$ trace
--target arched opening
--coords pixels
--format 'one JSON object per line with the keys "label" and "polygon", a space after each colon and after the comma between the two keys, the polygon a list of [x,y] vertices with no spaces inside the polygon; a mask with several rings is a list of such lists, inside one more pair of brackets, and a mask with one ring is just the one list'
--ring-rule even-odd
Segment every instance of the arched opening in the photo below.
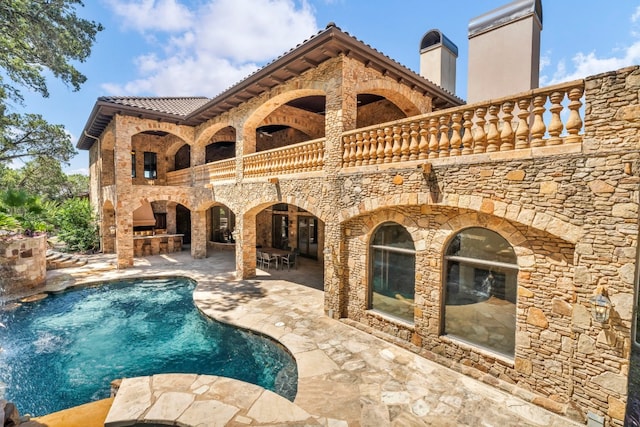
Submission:
{"label": "arched opening", "polygon": [[[255,215],[256,263],[258,268],[273,277],[283,277],[301,284],[318,289],[324,290],[324,272],[323,268],[324,256],[322,249],[324,247],[325,229],[324,223],[312,213],[296,205],[284,203],[277,203],[263,209]],[[277,276],[282,269],[287,271],[298,270],[298,275]],[[265,256],[272,261],[263,262]],[[282,258],[287,258],[288,263]]]}
{"label": "arched opening", "polygon": [[457,233],[449,243],[444,256],[444,333],[475,345],[512,357],[515,351],[515,342],[517,283],[518,268],[516,255],[508,241],[494,231],[478,227],[472,227]]}
{"label": "arched opening", "polygon": [[325,111],[326,97],[321,95],[312,95],[294,99],[272,111],[256,128],[256,152],[277,148],[319,138],[324,137],[325,125],[324,115]]}
{"label": "arched opening", "polygon": [[391,101],[384,97],[376,94],[368,93],[361,93],[357,95],[357,112],[356,127],[360,128],[396,120],[402,119],[407,117],[403,111]]}
{"label": "arched opening", "polygon": [[190,160],[191,152],[191,148],[189,144],[185,144],[177,150],[174,159],[174,169],[175,171],[183,169],[189,168],[191,164],[191,158]]}
{"label": "arched opening", "polygon": [[176,219],[176,234],[182,234],[183,236],[182,240],[184,245],[191,244],[191,210],[181,204],[177,204],[176,207],[175,219]]}
{"label": "arched opening", "polygon": [[210,139],[205,148],[205,163],[209,163],[234,158],[236,155],[236,131],[232,126],[228,126],[216,132]]}
{"label": "arched opening", "polygon": [[414,323],[415,277],[415,247],[410,233],[401,225],[393,222],[388,222],[379,226],[374,233],[370,244],[369,287],[369,309],[389,315],[410,323]]}
{"label": "arched opening", "polygon": [[218,205],[210,208],[210,235],[209,237],[210,241],[217,243],[236,243],[233,234],[236,228],[236,215],[230,208],[224,205]]}
{"label": "arched opening", "polygon": [[116,215],[114,207],[111,201],[106,201],[103,206],[102,211],[102,219],[101,223],[102,225],[101,234],[102,238],[101,247],[103,253],[115,253],[116,245],[116,224],[115,215]]}

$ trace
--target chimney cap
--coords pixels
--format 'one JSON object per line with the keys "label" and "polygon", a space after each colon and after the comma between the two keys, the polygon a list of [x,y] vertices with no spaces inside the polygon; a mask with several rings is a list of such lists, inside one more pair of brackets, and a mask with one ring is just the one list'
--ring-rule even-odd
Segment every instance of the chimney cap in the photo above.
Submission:
{"label": "chimney cap", "polygon": [[538,19],[541,27],[543,21],[542,4],[541,0],[515,0],[470,20],[468,28],[468,34],[469,38],[491,29],[495,28],[531,15],[535,15]]}
{"label": "chimney cap", "polygon": [[438,29],[433,29],[428,31],[427,31],[421,40],[420,47],[420,52],[422,53],[426,51],[434,48],[441,45],[449,49],[457,58],[458,54],[458,50],[457,46]]}

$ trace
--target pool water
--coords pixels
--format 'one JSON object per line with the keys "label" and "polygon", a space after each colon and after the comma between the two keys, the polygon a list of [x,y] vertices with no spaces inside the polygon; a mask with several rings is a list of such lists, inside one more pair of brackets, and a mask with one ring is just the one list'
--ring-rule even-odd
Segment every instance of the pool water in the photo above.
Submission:
{"label": "pool water", "polygon": [[22,414],[42,415],[110,396],[110,381],[115,379],[164,373],[192,373],[225,376],[256,384],[293,400],[297,389],[297,367],[291,355],[271,339],[208,319],[198,311],[193,302],[194,281],[183,278],[139,280],[135,282],[113,282],[52,295],[38,302],[24,304],[15,310],[0,312],[0,397],[15,403]]}

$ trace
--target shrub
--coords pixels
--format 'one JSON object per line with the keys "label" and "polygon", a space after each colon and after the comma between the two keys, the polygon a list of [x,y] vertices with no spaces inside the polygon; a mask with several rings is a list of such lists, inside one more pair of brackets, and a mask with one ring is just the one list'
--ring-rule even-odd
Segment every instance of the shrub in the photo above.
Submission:
{"label": "shrub", "polygon": [[57,212],[56,221],[58,228],[58,238],[66,244],[69,251],[76,251],[83,252],[96,250],[99,246],[98,229],[94,214],[87,199],[72,198],[65,201],[61,204]]}

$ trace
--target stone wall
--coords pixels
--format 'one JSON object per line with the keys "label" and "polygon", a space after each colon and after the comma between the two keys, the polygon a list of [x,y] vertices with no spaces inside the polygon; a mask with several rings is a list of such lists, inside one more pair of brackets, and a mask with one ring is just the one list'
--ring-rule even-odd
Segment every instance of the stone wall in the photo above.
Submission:
{"label": "stone wall", "polygon": [[[431,109],[431,100],[352,58],[330,60],[255,97],[193,129],[119,116],[105,134],[102,152],[107,163],[92,165],[92,172],[116,163],[115,172],[103,171],[105,182],[116,182],[113,201],[118,229],[117,244],[119,266],[126,266],[133,254],[130,211],[143,199],[153,202],[166,202],[169,228],[175,225],[175,205],[179,203],[192,210],[192,255],[205,256],[207,243],[207,209],[219,203],[229,207],[236,215],[236,269],[241,279],[255,274],[255,244],[268,245],[271,240],[271,219],[266,209],[279,202],[303,208],[323,221],[319,255],[325,266],[325,310],[336,318],[341,317],[441,363],[533,401],[546,408],[584,422],[589,411],[606,417],[607,425],[622,425],[628,371],[638,230],[638,207],[640,176],[639,108],[640,70],[636,66],[586,79],[584,142],[510,151],[356,167],[342,167],[342,134],[363,123],[424,113]],[[468,227],[484,227],[501,235],[516,251],[518,289],[515,320],[515,353],[512,358],[443,335],[443,253],[452,235]],[[255,128],[274,118],[271,114],[292,99],[322,95],[326,97],[324,170],[311,173],[287,173],[272,179],[243,179],[242,156],[256,151]],[[231,126],[236,132],[236,180],[212,183],[205,188],[162,185],[167,165],[159,167],[159,178],[153,185],[131,180],[127,163],[132,139],[137,151],[157,147],[160,161],[171,162],[167,143],[139,132],[158,129],[191,144],[192,168],[204,162],[204,147],[219,131],[228,132]],[[399,321],[369,309],[369,245],[375,228],[388,220],[403,225],[412,236],[416,253],[414,322]],[[606,288],[614,305],[611,321],[602,325],[591,320],[589,299],[600,285]],[[358,110],[357,94],[378,94],[387,100]],[[118,143],[108,142],[112,131]]]}
{"label": "stone wall", "polygon": [[46,256],[47,244],[46,235],[32,237],[23,237],[6,239],[0,239],[0,293],[4,295],[19,295],[25,292],[33,293],[39,288],[44,286],[46,278]]}

